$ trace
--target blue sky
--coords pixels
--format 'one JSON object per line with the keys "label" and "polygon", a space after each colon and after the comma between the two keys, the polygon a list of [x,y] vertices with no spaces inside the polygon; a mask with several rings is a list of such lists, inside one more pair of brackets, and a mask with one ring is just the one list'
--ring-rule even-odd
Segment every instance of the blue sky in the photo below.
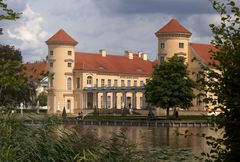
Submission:
{"label": "blue sky", "polygon": [[193,33],[191,40],[192,42],[209,43],[213,37],[209,28],[209,24],[219,22],[219,18],[208,0],[10,0],[6,1],[10,8],[22,13],[21,18],[16,21],[2,21],[1,25],[4,29],[4,35],[0,37],[0,43],[5,44],[10,44],[15,46],[21,50],[24,62],[38,60],[47,56],[47,48],[45,41],[60,29],[62,28],[80,43],[76,47],[76,51],[93,52],[97,52],[101,49],[106,49],[108,53],[123,55],[125,50],[129,50],[133,52],[142,51],[148,53],[150,59],[155,59],[157,52],[157,40],[154,33],[167,23],[170,19],[175,18],[189,30]]}

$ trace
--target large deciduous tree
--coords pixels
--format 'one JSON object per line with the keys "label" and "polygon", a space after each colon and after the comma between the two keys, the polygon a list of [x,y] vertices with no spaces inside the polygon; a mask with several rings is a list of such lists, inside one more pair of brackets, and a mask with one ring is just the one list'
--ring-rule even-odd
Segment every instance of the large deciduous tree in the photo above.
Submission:
{"label": "large deciduous tree", "polygon": [[153,70],[152,79],[148,80],[145,86],[145,93],[146,101],[151,104],[155,106],[160,107],[167,110],[167,119],[169,116],[169,109],[178,107],[181,108],[185,108],[183,109],[189,108],[192,104],[192,100],[195,96],[193,92],[193,87],[194,89],[196,85],[195,82],[188,77],[187,66],[184,62],[186,60],[182,57],[174,56],[166,61],[155,67],[154,72]]}
{"label": "large deciduous tree", "polygon": [[13,46],[5,45],[7,46],[0,45],[0,106],[15,106],[22,102],[30,102],[31,99],[30,96],[34,95],[34,87],[29,83],[27,78],[23,73],[23,69],[21,53],[18,49],[17,51]]}
{"label": "large deciduous tree", "polygon": [[211,24],[210,27],[213,33],[214,38],[212,42],[218,51],[212,53],[212,58],[218,62],[218,64],[213,64],[211,69],[207,69],[206,76],[205,89],[207,93],[215,94],[205,99],[212,106],[213,110],[221,110],[221,113],[215,118],[218,125],[218,128],[225,130],[223,137],[219,139],[215,139],[209,144],[212,144],[212,149],[210,153],[212,155],[208,155],[210,161],[230,161],[232,162],[239,161],[240,155],[240,95],[240,12],[239,8],[240,2],[232,0],[223,1],[215,0],[211,0],[214,8],[219,14],[221,19],[220,24]]}

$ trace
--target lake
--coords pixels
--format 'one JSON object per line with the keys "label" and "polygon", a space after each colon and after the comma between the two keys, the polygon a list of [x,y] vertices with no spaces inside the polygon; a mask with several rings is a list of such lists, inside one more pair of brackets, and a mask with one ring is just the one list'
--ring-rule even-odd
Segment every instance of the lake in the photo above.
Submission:
{"label": "lake", "polygon": [[[136,144],[140,148],[166,147],[174,149],[185,148],[189,148],[197,152],[206,151],[209,149],[206,143],[206,139],[199,136],[204,133],[208,136],[212,136],[216,137],[219,135],[208,127],[205,128],[201,127],[186,128],[180,127],[181,128],[167,127],[149,127],[127,126],[104,126],[82,125],[72,125],[71,127],[75,128],[79,133],[85,133],[88,131],[94,132],[95,135],[100,138],[105,140],[110,139],[113,133],[120,133],[121,129],[125,130],[127,138],[131,143]],[[194,134],[185,138],[183,135],[177,135],[177,133],[184,134],[188,129],[188,132]]]}

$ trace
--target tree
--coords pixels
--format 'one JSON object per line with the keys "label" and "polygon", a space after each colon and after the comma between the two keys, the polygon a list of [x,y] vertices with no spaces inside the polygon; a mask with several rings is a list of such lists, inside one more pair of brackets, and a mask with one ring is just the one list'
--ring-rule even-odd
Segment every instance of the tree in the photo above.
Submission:
{"label": "tree", "polygon": [[62,118],[65,119],[67,118],[67,115],[65,107],[64,106],[62,114]]}
{"label": "tree", "polygon": [[155,106],[163,108],[167,110],[167,118],[169,118],[169,109],[179,107],[184,109],[189,108],[192,104],[192,100],[195,96],[193,92],[193,88],[197,87],[196,86],[195,82],[193,81],[188,77],[187,66],[184,62],[185,59],[183,57],[173,56],[174,57],[167,59],[169,60],[155,67],[154,71],[150,80],[148,80],[145,86],[145,93],[146,101],[151,104]]}
{"label": "tree", "polygon": [[[5,45],[0,45],[0,106],[14,106],[18,105],[22,102],[29,102],[34,92],[34,86],[29,81],[28,83],[27,77],[22,73],[23,71],[22,60],[21,52],[20,51],[15,49],[14,46]],[[20,13],[17,13],[12,10],[8,8],[7,4],[2,1],[4,0],[0,0],[0,8],[2,12],[0,14],[0,21],[5,20],[15,20],[19,17]],[[0,36],[2,33],[2,28],[0,28]]]}
{"label": "tree", "polygon": [[214,141],[210,143],[212,145],[211,156],[208,154],[212,159],[207,159],[210,161],[239,161],[240,153],[240,93],[240,17],[239,2],[233,0],[229,0],[221,2],[218,0],[211,0],[213,7],[218,13],[220,15],[221,21],[219,25],[210,24],[210,27],[213,33],[214,38],[212,43],[218,50],[212,53],[212,58],[217,63],[209,65],[205,72],[205,81],[203,81],[204,89],[207,93],[211,93],[213,97],[208,97],[204,100],[212,106],[213,111],[217,110],[221,110],[221,113],[217,116],[213,118],[218,125],[219,130],[220,128],[225,130],[223,137],[218,139],[211,139]]}
{"label": "tree", "polygon": [[35,94],[34,87],[31,83],[32,82],[28,82],[28,78],[22,73],[23,71],[22,58],[21,53],[18,49],[17,51],[13,46],[5,45],[7,46],[0,45],[0,106],[16,106],[20,104],[22,102],[30,102],[31,98],[31,96]]}
{"label": "tree", "polygon": [[47,94],[45,92],[41,92],[38,96],[37,100],[39,101],[39,106],[46,106],[47,104]]}
{"label": "tree", "polygon": [[[0,0],[0,6],[1,10],[0,17],[0,21],[5,20],[15,20],[19,18],[20,13],[17,13],[12,10],[8,8],[7,4],[2,1],[4,0]],[[2,33],[2,28],[0,28],[0,36]]]}

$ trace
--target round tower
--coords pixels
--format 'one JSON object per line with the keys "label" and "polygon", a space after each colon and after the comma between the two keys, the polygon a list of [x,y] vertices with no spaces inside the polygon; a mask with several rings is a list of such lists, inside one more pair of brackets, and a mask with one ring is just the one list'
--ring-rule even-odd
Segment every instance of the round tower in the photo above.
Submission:
{"label": "round tower", "polygon": [[192,33],[190,32],[175,19],[172,19],[163,27],[155,33],[155,34],[158,39],[158,59],[159,63],[160,63],[175,55],[181,56],[185,57],[186,60],[184,61],[188,62],[189,44],[189,38],[191,37]]}
{"label": "round tower", "polygon": [[64,106],[65,108],[67,113],[73,112],[73,73],[75,57],[75,46],[77,45],[77,41],[76,41],[62,29],[61,29],[45,42],[48,46],[48,60],[49,82],[48,105],[48,109],[49,113],[62,113]]}

